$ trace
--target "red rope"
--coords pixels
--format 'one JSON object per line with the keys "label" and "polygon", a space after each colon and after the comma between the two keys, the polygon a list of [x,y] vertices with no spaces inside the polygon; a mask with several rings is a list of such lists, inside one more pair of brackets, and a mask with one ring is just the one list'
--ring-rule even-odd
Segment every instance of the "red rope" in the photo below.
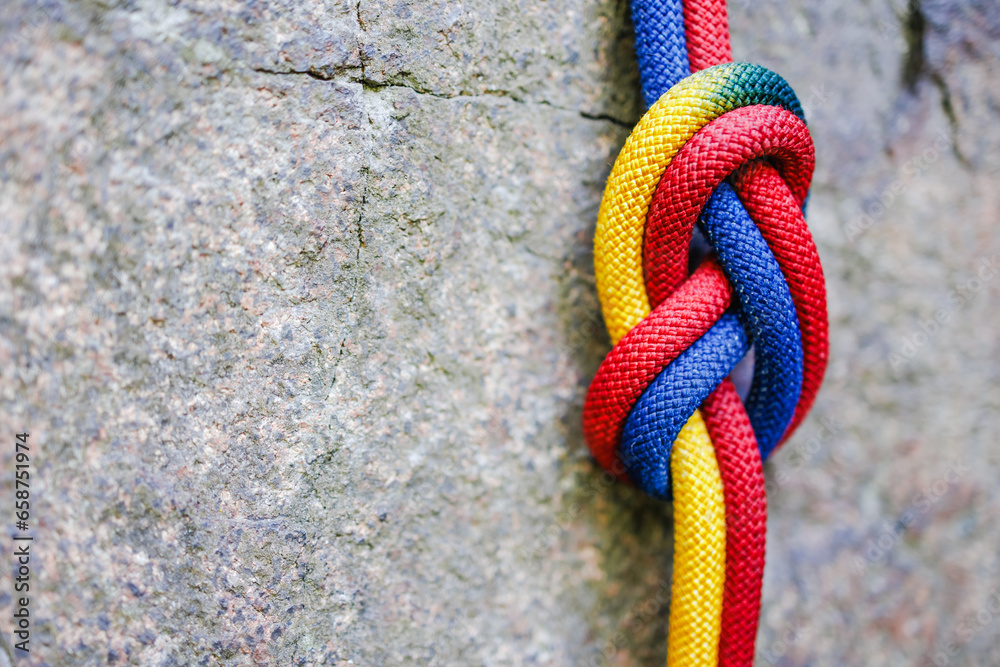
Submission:
{"label": "red rope", "polygon": [[766,534],[766,494],[761,458],[749,419],[733,384],[727,379],[702,403],[702,412],[713,443],[723,482],[726,517],[726,574],[723,598],[722,621],[719,648],[719,665],[732,667],[752,665],[760,608],[760,600],[765,558]]}
{"label": "red rope", "polygon": [[687,0],[683,3],[686,45],[691,72],[698,71],[718,64],[732,61],[727,11],[725,0],[702,0],[698,2]]}

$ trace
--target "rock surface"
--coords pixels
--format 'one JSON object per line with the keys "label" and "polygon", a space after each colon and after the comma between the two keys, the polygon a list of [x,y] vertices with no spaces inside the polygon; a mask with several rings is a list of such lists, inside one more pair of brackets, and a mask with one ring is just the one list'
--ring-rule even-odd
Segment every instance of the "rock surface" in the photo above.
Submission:
{"label": "rock surface", "polygon": [[[3,443],[23,428],[31,432],[35,547],[31,665],[479,665],[662,665],[672,549],[670,508],[606,480],[587,456],[579,420],[586,387],[608,346],[593,286],[591,241],[604,180],[641,107],[626,2],[555,0],[513,3],[392,0],[216,2],[8,0],[0,11],[0,359]],[[975,274],[1000,251],[1000,10],[988,0],[876,2],[735,1],[730,8],[735,56],[769,66],[789,80],[806,105],[819,160],[808,212],[828,280],[833,357],[813,416],[766,468],[770,488],[768,555],[758,665],[999,664],[1000,416],[1000,280]],[[0,630],[11,633],[11,569],[0,575]],[[13,444],[2,448],[4,499],[13,495]],[[13,529],[4,518],[3,561],[11,562]]]}

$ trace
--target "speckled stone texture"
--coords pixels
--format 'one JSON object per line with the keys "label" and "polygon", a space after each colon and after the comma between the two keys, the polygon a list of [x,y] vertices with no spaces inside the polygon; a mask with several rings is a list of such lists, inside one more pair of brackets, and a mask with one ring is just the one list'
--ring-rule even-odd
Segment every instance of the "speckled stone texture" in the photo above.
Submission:
{"label": "speckled stone texture", "polygon": [[[12,433],[31,432],[36,549],[31,665],[662,665],[665,653],[672,528],[670,507],[607,480],[588,458],[579,420],[586,387],[608,346],[593,286],[591,242],[603,182],[641,107],[627,6],[622,0],[493,1],[309,0],[78,2],[6,0],[0,12],[0,457],[3,462],[0,630],[11,632]],[[757,665],[1000,665],[1000,389],[1000,256],[1000,8],[989,0],[874,2],[735,1],[731,6],[734,54],[786,75],[806,105],[819,160],[808,213],[828,279],[833,355],[814,415],[767,468],[770,492],[768,557]]]}

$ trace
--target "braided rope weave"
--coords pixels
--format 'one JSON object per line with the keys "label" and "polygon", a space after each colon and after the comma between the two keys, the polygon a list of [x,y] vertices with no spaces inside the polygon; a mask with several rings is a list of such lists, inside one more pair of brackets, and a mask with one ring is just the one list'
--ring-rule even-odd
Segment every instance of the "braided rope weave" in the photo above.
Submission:
{"label": "braided rope weave", "polygon": [[[654,496],[674,499],[675,557],[669,624],[668,665],[751,665],[753,660],[764,562],[766,510],[762,461],[793,432],[811,407],[825,371],[828,350],[825,286],[818,255],[802,213],[814,165],[813,147],[798,100],[785,81],[762,66],[731,63],[725,2],[718,0],[633,0],[632,11],[643,90],[649,109],[631,133],[612,170],[600,208],[595,239],[595,275],[605,321],[614,346],[592,382],[584,408],[584,433],[594,456],[602,466]],[[745,405],[726,376],[753,345],[755,358],[753,381]],[[696,223],[715,250],[688,276],[688,253]]]}

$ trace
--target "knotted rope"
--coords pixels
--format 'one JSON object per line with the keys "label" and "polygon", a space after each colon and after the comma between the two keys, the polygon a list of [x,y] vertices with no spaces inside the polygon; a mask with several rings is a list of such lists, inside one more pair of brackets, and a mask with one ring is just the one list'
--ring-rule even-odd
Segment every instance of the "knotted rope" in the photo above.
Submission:
{"label": "knotted rope", "polygon": [[[584,408],[584,432],[593,455],[602,466],[654,496],[674,500],[675,556],[669,624],[668,665],[752,665],[764,562],[766,507],[762,462],[796,428],[811,407],[825,371],[828,350],[825,285],[817,252],[802,213],[814,165],[813,147],[798,100],[784,79],[760,66],[731,62],[725,2],[712,0],[633,0],[632,11],[644,97],[651,106],[630,135],[611,172],[600,209],[595,240],[595,274],[604,317],[614,346],[592,382]],[[753,344],[755,356],[753,380],[745,406],[727,376]],[[714,251],[688,276],[689,246],[697,223]]]}

